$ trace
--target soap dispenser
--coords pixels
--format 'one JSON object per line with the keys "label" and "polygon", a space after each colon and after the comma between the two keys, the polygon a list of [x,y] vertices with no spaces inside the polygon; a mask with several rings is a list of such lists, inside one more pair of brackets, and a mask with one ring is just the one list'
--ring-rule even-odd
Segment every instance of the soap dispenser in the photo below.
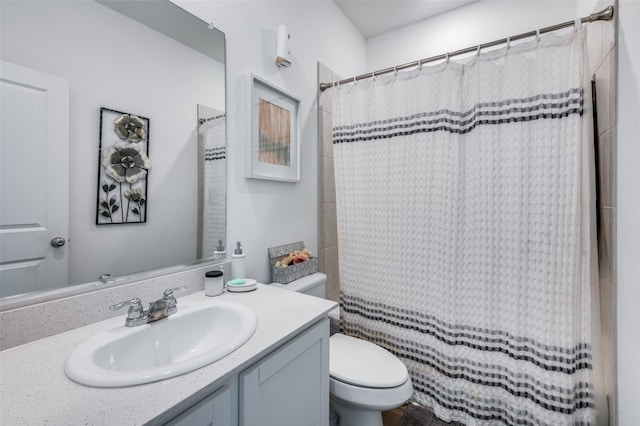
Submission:
{"label": "soap dispenser", "polygon": [[217,247],[214,251],[214,259],[221,259],[226,257],[226,253],[224,244],[222,239],[220,239],[219,238]]}
{"label": "soap dispenser", "polygon": [[231,257],[232,279],[242,278],[246,278],[245,273],[245,268],[246,256],[243,252],[241,242],[237,240],[235,250]]}

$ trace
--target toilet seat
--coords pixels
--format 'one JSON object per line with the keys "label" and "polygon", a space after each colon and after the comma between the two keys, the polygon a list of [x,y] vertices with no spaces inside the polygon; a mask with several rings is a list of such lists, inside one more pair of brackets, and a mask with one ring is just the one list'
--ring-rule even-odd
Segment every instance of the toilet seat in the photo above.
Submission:
{"label": "toilet seat", "polygon": [[330,376],[334,379],[349,385],[375,389],[385,389],[397,387],[403,385],[409,378],[406,366],[395,356],[385,349],[367,341],[338,333],[330,337]]}
{"label": "toilet seat", "polygon": [[413,386],[410,376],[402,385],[392,388],[367,388],[348,384],[340,381],[330,376],[330,398],[341,402],[349,406],[361,409],[380,411],[393,409],[405,403],[413,395]]}

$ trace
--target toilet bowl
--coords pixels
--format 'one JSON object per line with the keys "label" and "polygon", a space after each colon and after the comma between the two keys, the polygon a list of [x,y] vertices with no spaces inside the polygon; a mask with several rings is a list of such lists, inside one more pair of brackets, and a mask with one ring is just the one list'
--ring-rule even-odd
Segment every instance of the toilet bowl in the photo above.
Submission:
{"label": "toilet bowl", "polygon": [[330,400],[332,408],[336,411],[340,418],[340,426],[355,426],[359,425],[376,426],[383,426],[381,411],[395,408],[406,402],[411,396],[413,392],[412,383],[405,365],[396,357],[388,351],[379,346],[361,339],[338,333],[331,336],[329,348],[330,352]]}
{"label": "toilet bowl", "polygon": [[[340,426],[382,426],[382,418],[381,411],[393,409],[405,403],[411,396],[413,392],[412,382],[405,365],[395,356],[385,349],[370,342],[336,332],[339,328],[339,311],[330,313],[332,334],[329,347],[330,355],[329,367],[330,371],[330,406],[340,417]],[[286,284],[272,283],[274,286],[319,297],[325,297],[326,275],[321,273],[315,273]]]}

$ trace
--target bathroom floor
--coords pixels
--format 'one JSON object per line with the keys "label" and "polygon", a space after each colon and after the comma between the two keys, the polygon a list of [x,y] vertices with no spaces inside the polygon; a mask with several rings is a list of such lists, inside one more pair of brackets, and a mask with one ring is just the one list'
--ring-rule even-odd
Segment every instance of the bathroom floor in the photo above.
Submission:
{"label": "bathroom floor", "polygon": [[383,417],[383,426],[399,426],[402,418],[407,408],[407,404],[404,405],[393,410],[385,411],[382,413]]}
{"label": "bathroom floor", "polygon": [[464,426],[464,424],[454,421],[449,422],[439,419],[430,408],[417,405],[411,406],[408,413],[407,412],[409,404],[404,405],[391,411],[383,411],[382,415],[383,419],[383,426],[398,426],[402,423],[403,417],[407,413],[407,418],[404,419],[404,424],[409,425],[434,426]]}

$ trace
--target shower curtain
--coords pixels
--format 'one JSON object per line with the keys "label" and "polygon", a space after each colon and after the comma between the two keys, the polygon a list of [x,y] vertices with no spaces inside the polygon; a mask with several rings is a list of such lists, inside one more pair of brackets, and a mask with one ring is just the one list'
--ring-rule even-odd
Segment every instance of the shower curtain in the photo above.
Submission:
{"label": "shower curtain", "polygon": [[407,365],[415,387],[414,400],[433,408],[439,418],[473,424],[564,425],[595,424],[593,363],[592,300],[596,276],[593,207],[590,126],[586,111],[583,40],[584,28],[565,34],[557,34],[479,54],[464,62],[449,62],[365,80],[331,88],[340,265],[342,324],[345,333],[373,341],[394,353]]}
{"label": "shower curtain", "polygon": [[[224,114],[206,121],[199,126],[199,137],[202,141],[203,155],[203,212],[202,235],[202,257],[212,257],[217,248],[220,238],[225,236],[225,222],[219,219],[225,216],[225,181],[226,168],[224,164],[226,156],[225,134],[226,118]],[[214,114],[215,110],[211,109],[210,114]]]}

